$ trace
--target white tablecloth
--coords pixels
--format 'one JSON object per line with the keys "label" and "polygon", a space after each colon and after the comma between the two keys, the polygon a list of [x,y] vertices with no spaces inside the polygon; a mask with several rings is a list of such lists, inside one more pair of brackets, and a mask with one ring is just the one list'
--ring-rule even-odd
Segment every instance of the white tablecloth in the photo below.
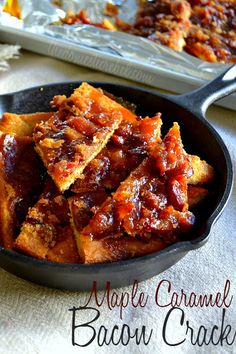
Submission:
{"label": "white tablecloth", "polygon": [[[139,336],[144,325],[146,342],[152,329],[153,330],[149,343],[145,346],[142,341],[138,346],[132,338],[127,346],[120,343],[117,347],[113,344],[98,346],[98,335],[89,345],[84,348],[72,345],[72,313],[69,309],[83,305],[88,294],[84,293],[54,290],[42,287],[18,278],[0,269],[0,354],[7,354],[34,354],[115,353],[152,353],[168,354],[177,353],[191,354],[196,353],[236,353],[236,338],[230,346],[223,337],[227,337],[228,343],[233,341],[233,336],[236,330],[236,190],[235,185],[229,202],[224,212],[212,230],[210,240],[205,246],[198,250],[190,252],[186,257],[166,271],[155,277],[139,284],[138,293],[143,292],[145,297],[149,296],[146,306],[134,308],[130,303],[123,311],[123,320],[119,316],[119,308],[110,310],[105,302],[99,309],[93,300],[90,305],[100,310],[100,318],[91,324],[95,329],[97,335],[101,325],[106,327],[108,331],[107,341],[114,325],[118,325],[120,330],[123,324],[128,324],[132,336],[137,327]],[[0,74],[0,94],[47,83],[76,80],[95,80],[121,82],[127,81],[57,60],[26,52],[22,52],[20,59],[15,61],[11,61],[11,70]],[[218,292],[223,293],[228,279],[230,283],[229,292],[225,300],[227,307],[216,307],[190,308],[182,305],[180,310],[175,310],[170,313],[165,332],[166,340],[169,344],[165,343],[163,336],[163,328],[170,306],[162,307],[156,305],[155,300],[156,287],[160,284],[159,300],[160,304],[167,305],[173,292],[180,294],[182,289],[189,296],[193,291],[197,296],[212,293],[214,298]],[[236,161],[236,112],[213,106],[208,113],[208,118],[223,138],[231,154],[235,171]],[[199,343],[205,330],[207,342],[214,327],[213,341],[218,345],[211,344],[199,346],[191,344],[191,328],[186,335],[186,320],[193,329],[193,341],[195,342],[200,328]],[[80,344],[86,344],[92,337],[94,329],[87,327],[75,329],[75,343]],[[95,315],[95,310],[76,312],[75,325],[81,325],[92,320]],[[130,296],[132,286],[116,290],[119,295],[126,291]],[[171,284],[170,295],[167,291],[167,284]],[[100,339],[106,330],[102,327]],[[127,333],[127,327],[124,327],[124,338]],[[118,330],[113,340],[117,341]],[[183,314],[183,325],[179,324]],[[222,318],[224,312],[224,323],[222,326]],[[222,341],[218,340],[220,331]],[[179,342],[183,344],[170,346]],[[232,303],[228,304],[231,297]]]}

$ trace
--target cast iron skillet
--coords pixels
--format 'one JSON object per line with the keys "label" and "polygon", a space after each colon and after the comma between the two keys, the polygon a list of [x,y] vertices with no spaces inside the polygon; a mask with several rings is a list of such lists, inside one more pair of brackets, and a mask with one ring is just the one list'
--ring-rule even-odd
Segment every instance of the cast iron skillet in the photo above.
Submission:
{"label": "cast iron skillet", "polygon": [[[11,251],[0,248],[0,267],[20,277],[45,286],[71,290],[91,290],[92,282],[97,280],[97,286],[101,289],[106,286],[106,282],[110,281],[113,288],[130,284],[135,280],[141,281],[156,275],[174,264],[184,256],[188,251],[196,249],[204,245],[209,238],[210,230],[225,206],[229,198],[233,182],[233,170],[229,153],[222,139],[210,124],[205,120],[205,112],[209,105],[220,98],[227,95],[236,90],[236,65],[205,86],[190,93],[178,96],[170,95],[162,95],[134,87],[108,83],[97,82],[92,84],[136,104],[138,108],[138,114],[151,116],[160,110],[163,114],[164,127],[165,131],[171,126],[173,121],[179,122],[184,144],[188,153],[196,154],[213,165],[216,171],[217,179],[214,187],[215,195],[198,215],[199,222],[193,231],[191,240],[182,241],[158,252],[138,258],[106,264],[86,265],[80,265],[60,264],[42,261]],[[69,95],[81,82],[55,84],[38,87],[11,94],[7,94],[0,97],[0,113],[7,111],[15,113],[26,113],[50,110],[49,103],[53,96],[59,94]]]}

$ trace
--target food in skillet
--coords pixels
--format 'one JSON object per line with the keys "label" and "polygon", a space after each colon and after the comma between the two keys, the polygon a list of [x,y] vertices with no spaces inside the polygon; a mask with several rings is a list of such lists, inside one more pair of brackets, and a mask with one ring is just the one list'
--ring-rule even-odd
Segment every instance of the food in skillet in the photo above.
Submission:
{"label": "food in skillet", "polygon": [[162,117],[160,113],[151,118],[138,116],[119,100],[108,94],[84,82],[70,97],[55,96],[52,101],[55,112],[38,113],[27,115],[20,115],[5,113],[0,124],[0,241],[2,246],[44,260],[65,263],[87,263],[110,262],[140,256],[160,250],[175,242],[188,238],[197,218],[194,211],[211,193],[209,188],[214,178],[214,170],[207,162],[194,155],[189,155],[184,149],[178,123],[174,123],[164,137],[161,136]]}
{"label": "food in skillet", "polygon": [[47,121],[35,126],[34,137],[35,147],[42,159],[49,173],[58,187],[62,192],[68,189],[73,182],[81,175],[84,169],[95,156],[101,151],[120,124],[125,114],[129,115],[129,112],[119,107],[117,103],[85,83],[84,82],[68,99],[64,96],[54,98],[54,105],[58,107],[58,112]]}
{"label": "food in skillet", "polygon": [[13,244],[21,223],[25,218],[29,207],[36,202],[40,192],[45,172],[41,161],[34,149],[34,145],[32,135],[35,124],[48,119],[53,113],[41,113],[29,115],[18,115],[5,113],[0,122],[0,225],[1,243],[7,248],[12,248]]}

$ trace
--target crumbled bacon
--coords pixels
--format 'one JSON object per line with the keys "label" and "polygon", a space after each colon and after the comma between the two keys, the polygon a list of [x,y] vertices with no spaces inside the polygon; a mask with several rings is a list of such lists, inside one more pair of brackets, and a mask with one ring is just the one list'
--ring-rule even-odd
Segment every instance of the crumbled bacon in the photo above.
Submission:
{"label": "crumbled bacon", "polygon": [[[126,23],[114,13],[115,23],[115,28],[111,22],[93,23],[83,10],[76,14],[69,14],[61,21],[68,24],[81,23],[88,24],[110,30],[118,29],[139,36],[145,37],[155,42],[169,47],[178,51],[184,51],[203,60],[211,62],[232,63],[236,62],[236,0],[156,0],[154,1],[142,1],[136,17],[136,21],[133,25]],[[112,12],[108,13],[112,16]]]}
{"label": "crumbled bacon", "polygon": [[173,49],[181,51],[183,50],[203,60],[214,62],[220,62],[225,63],[236,62],[236,0],[178,0],[174,1],[166,0],[157,0],[150,2],[144,2],[137,16],[136,21],[131,30],[127,29],[134,34],[146,37],[154,41],[165,45]]}

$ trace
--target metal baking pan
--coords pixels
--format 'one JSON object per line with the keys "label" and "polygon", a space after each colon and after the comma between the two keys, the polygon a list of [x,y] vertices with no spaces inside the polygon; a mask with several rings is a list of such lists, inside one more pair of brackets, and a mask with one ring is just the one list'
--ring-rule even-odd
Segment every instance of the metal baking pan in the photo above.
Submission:
{"label": "metal baking pan", "polygon": [[[121,57],[114,54],[108,53],[91,48],[82,46],[65,40],[52,38],[44,35],[31,33],[21,29],[17,29],[0,25],[0,31],[1,41],[12,44],[18,44],[23,48],[33,52],[53,57],[76,64],[128,79],[151,86],[177,93],[184,93],[192,90],[204,84],[207,80],[175,71],[142,62],[136,61],[130,58]],[[232,95],[217,102],[216,104],[223,107],[236,110],[236,96]]]}
{"label": "metal baking pan", "polygon": [[[155,87],[178,93],[188,92],[212,79],[225,70],[227,66],[223,64],[205,62],[183,52],[177,52],[167,47],[155,43],[147,39],[116,31],[110,31],[92,26],[79,24],[71,26],[65,25],[58,25],[58,21],[70,9],[77,13],[81,8],[86,9],[91,20],[99,22],[104,17],[103,9],[107,0],[63,0],[61,9],[53,6],[51,0],[20,0],[23,19],[19,20],[0,11],[0,31],[1,41],[14,44],[18,44],[23,48],[28,50],[74,63]],[[119,15],[127,22],[132,23],[137,10],[137,2],[133,0],[118,1],[120,10]],[[216,103],[225,107],[236,109],[236,100],[234,95]],[[111,1],[116,4],[116,0]]]}

